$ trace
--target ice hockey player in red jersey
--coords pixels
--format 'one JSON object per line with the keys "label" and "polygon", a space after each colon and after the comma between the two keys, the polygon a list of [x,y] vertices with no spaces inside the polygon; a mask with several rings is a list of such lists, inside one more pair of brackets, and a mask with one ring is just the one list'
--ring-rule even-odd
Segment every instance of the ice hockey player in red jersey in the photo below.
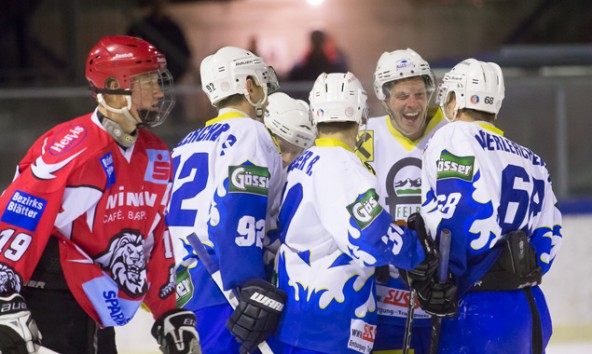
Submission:
{"label": "ice hockey player in red jersey", "polygon": [[[86,61],[86,75],[99,106],[93,112],[58,125],[40,137],[32,146],[19,164],[15,178],[0,198],[0,353],[35,353],[40,345],[60,353],[95,353],[99,329],[124,325],[131,320],[143,301],[156,319],[152,333],[164,353],[200,353],[193,312],[175,309],[174,257],[164,219],[164,209],[169,197],[171,174],[170,154],[165,143],[145,128],[162,124],[175,104],[172,94],[172,78],[167,70],[165,57],[151,44],[141,39],[127,36],[103,37],[91,50]],[[111,347],[101,343],[101,353],[115,353],[114,336],[110,335]]]}

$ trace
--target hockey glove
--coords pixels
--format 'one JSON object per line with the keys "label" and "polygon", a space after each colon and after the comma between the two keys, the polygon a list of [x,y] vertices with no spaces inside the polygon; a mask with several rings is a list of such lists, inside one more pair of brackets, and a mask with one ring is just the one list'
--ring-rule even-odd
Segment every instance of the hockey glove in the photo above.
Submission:
{"label": "hockey glove", "polygon": [[240,352],[242,354],[254,352],[259,344],[275,331],[278,325],[283,307],[287,300],[287,295],[281,290],[275,287],[271,284],[261,279],[255,279],[246,282],[241,288],[238,295],[239,303],[228,321],[226,325],[229,331],[233,334],[237,341],[241,343]]}
{"label": "hockey glove", "polygon": [[441,283],[436,278],[436,272],[438,268],[438,258],[426,255],[426,259],[414,269],[409,271],[399,268],[399,272],[403,281],[411,288],[416,290],[421,308],[428,314],[441,317],[451,317],[457,314],[457,289],[451,279]]}
{"label": "hockey glove", "polygon": [[41,334],[38,329],[36,323],[33,319],[24,299],[20,294],[15,293],[6,297],[0,297],[0,353],[5,354],[22,354],[37,353],[41,343]]}
{"label": "hockey glove", "polygon": [[174,309],[163,314],[154,324],[151,331],[152,336],[157,340],[161,351],[165,354],[201,354],[201,349],[199,343],[199,337],[196,328],[196,319],[194,313],[190,311],[181,309]]}
{"label": "hockey glove", "polygon": [[432,282],[427,286],[417,290],[420,307],[427,313],[433,316],[442,317],[455,317],[458,311],[457,300],[457,289],[453,282],[450,279],[445,282]]}

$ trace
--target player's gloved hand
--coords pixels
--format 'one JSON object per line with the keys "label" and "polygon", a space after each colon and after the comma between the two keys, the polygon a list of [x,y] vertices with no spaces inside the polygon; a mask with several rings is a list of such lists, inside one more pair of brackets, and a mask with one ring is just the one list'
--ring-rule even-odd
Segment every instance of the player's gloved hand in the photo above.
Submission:
{"label": "player's gloved hand", "polygon": [[5,354],[22,354],[37,353],[41,343],[41,335],[23,297],[18,292],[5,297],[0,297],[0,353]]}
{"label": "player's gloved hand", "polygon": [[181,309],[174,309],[163,314],[154,324],[151,330],[151,334],[157,341],[161,351],[165,354],[201,354],[201,349],[199,343],[199,337],[196,328],[196,319],[194,313],[190,311]]}
{"label": "player's gloved hand", "polygon": [[400,269],[400,272],[403,276],[403,280],[407,285],[416,287],[417,288],[423,285],[428,285],[423,283],[431,282],[435,277],[439,264],[439,260],[437,256],[426,255],[426,258],[415,268],[411,270],[407,271]]}
{"label": "player's gloved hand", "polygon": [[275,331],[278,325],[283,307],[287,300],[287,294],[266,281],[259,279],[255,279],[246,282],[241,288],[238,294],[239,303],[228,321],[226,325],[229,330],[235,337],[237,341],[241,343],[240,352],[242,354],[254,352],[259,344]]}
{"label": "player's gloved hand", "polygon": [[453,282],[450,279],[445,282],[432,282],[427,286],[417,290],[418,298],[421,308],[427,313],[434,316],[443,317],[453,317],[458,313],[457,296],[457,289]]}

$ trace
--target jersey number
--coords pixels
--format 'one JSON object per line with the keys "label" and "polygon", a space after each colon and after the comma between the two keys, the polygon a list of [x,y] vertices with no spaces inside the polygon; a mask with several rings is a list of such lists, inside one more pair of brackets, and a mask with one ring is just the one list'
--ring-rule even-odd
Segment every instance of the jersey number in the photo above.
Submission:
{"label": "jersey number", "polygon": [[0,253],[4,253],[3,254],[5,258],[15,262],[19,260],[23,255],[28,248],[31,243],[32,239],[30,235],[23,233],[19,233],[11,240],[12,235],[14,234],[15,230],[7,229],[0,232]]}
{"label": "jersey number", "polygon": [[536,179],[530,176],[523,167],[513,165],[509,165],[502,171],[501,192],[499,215],[503,233],[520,229],[524,226],[525,220],[529,220],[541,211],[544,198],[544,192],[545,184],[543,180]]}
{"label": "jersey number", "polygon": [[[193,226],[197,213],[197,209],[183,208],[183,203],[188,200],[192,199],[198,195],[206,186],[208,175],[208,153],[195,153],[188,158],[181,167],[180,164],[180,156],[173,158],[174,172],[177,181],[180,185],[172,194],[170,202],[170,210],[174,212],[169,213],[167,220],[169,226]],[[177,175],[177,170],[180,169],[178,176]]]}
{"label": "jersey number", "polygon": [[262,249],[264,235],[265,225],[265,219],[256,220],[253,216],[245,215],[240,219],[238,224],[237,231],[241,236],[237,236],[235,239],[235,242],[238,246],[247,247],[254,245]]}

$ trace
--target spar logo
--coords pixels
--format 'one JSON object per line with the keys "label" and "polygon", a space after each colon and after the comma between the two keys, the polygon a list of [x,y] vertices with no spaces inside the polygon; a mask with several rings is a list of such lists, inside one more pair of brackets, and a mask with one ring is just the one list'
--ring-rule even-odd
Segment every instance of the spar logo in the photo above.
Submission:
{"label": "spar logo", "polygon": [[437,179],[457,178],[468,181],[472,181],[474,170],[474,156],[469,156],[463,157],[452,154],[445,149],[440,155],[440,159],[436,161],[437,167]]}
{"label": "spar logo", "polygon": [[363,194],[359,196],[355,202],[347,206],[347,208],[351,216],[359,227],[363,229],[370,225],[375,218],[382,212],[383,208],[378,202],[378,196],[375,189],[370,189]]}
{"label": "spar logo", "polygon": [[242,193],[247,193],[265,196],[268,195],[269,182],[270,174],[267,168],[251,165],[242,165],[238,166],[229,166],[229,193],[237,192]]}

